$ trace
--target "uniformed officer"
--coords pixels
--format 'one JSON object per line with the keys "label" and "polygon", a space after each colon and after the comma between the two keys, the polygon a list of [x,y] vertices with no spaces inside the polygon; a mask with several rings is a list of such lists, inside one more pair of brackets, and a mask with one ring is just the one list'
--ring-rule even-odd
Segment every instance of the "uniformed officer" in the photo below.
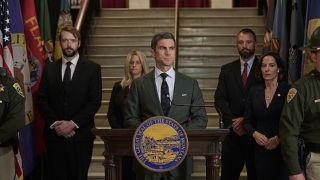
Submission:
{"label": "uniformed officer", "polygon": [[[297,81],[293,87],[288,91],[287,100],[283,109],[282,116],[280,122],[280,135],[282,152],[283,158],[288,168],[290,176],[289,177],[290,180],[319,180],[320,176],[320,26],[314,30],[314,31],[307,46],[304,48],[308,53],[312,62],[313,62],[316,68],[304,77]],[[306,175],[304,175],[302,168],[299,163],[298,146],[298,137],[300,137],[304,140],[308,154],[306,161],[305,169]]]}
{"label": "uniformed officer", "polygon": [[25,114],[24,95],[18,83],[15,82],[12,78],[7,76],[5,69],[0,67],[0,180],[13,180],[15,175],[14,156],[12,146],[15,141],[15,138],[19,129],[25,124]]}

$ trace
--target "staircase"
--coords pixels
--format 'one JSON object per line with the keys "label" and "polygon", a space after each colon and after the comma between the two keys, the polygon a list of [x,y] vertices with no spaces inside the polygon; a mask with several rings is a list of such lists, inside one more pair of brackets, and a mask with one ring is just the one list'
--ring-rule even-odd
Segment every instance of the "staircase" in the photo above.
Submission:
{"label": "staircase", "polygon": [[[236,33],[243,28],[251,28],[257,33],[258,44],[257,53],[261,52],[263,39],[264,27],[264,21],[262,17],[256,15],[257,8],[236,8],[232,9],[180,9],[179,50],[178,71],[183,73],[198,80],[206,105],[212,105],[214,92],[216,88],[221,65],[225,64],[232,61],[238,57],[236,46]],[[107,114],[109,100],[114,82],[122,79],[123,75],[123,62],[128,52],[132,50],[140,50],[146,54],[150,67],[154,66],[154,60],[151,56],[150,49],[150,43],[152,36],[156,33],[165,31],[174,32],[174,9],[162,9],[145,9],[141,10],[115,9],[108,9],[102,10],[101,17],[95,17],[92,24],[89,38],[86,50],[86,54],[89,59],[101,65],[102,69],[103,98],[101,107],[95,118],[97,128],[109,128],[106,114]],[[103,143],[98,137],[94,145],[94,149],[92,161],[89,171],[89,179],[94,180],[103,179],[104,175],[104,167],[102,166],[103,156]],[[194,157],[194,165],[193,180],[205,180],[205,159],[202,157]],[[208,118],[208,127],[219,127],[218,115],[214,108],[207,108]]]}

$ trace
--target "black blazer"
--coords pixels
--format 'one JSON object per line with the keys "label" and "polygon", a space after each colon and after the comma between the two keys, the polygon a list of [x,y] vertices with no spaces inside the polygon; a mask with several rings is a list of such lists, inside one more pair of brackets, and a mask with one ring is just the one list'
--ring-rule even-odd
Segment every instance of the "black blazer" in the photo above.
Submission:
{"label": "black blazer", "polygon": [[257,81],[256,74],[259,71],[258,60],[256,57],[251,68],[247,81],[246,87],[243,87],[242,83],[241,74],[241,66],[240,59],[238,59],[221,67],[221,72],[220,72],[218,85],[214,97],[215,109],[219,112],[221,117],[224,124],[224,128],[229,128],[232,123],[232,119],[239,117],[243,117],[248,91],[253,84]]}
{"label": "black blazer", "polygon": [[111,128],[124,128],[124,123],[123,125],[124,119],[124,109],[127,103],[127,98],[129,91],[129,86],[125,87],[127,88],[122,88],[120,83],[122,82],[120,81],[119,81],[115,83],[113,87],[109,104],[107,116]]}
{"label": "black blazer", "polygon": [[37,96],[38,106],[39,111],[45,122],[45,136],[47,140],[65,140],[65,138],[57,136],[56,132],[48,127],[57,120],[72,120],[79,126],[73,139],[78,140],[89,140],[94,138],[94,136],[91,132],[91,130],[94,126],[94,116],[101,104],[102,92],[101,69],[99,65],[87,60],[82,59],[80,57],[75,69],[70,85],[64,90],[61,73],[62,63],[61,59],[51,63],[48,63],[45,68],[43,73],[42,78]]}
{"label": "black blazer", "polygon": [[244,127],[250,138],[255,130],[263,134],[268,138],[278,135],[279,129],[279,122],[283,106],[286,99],[287,93],[289,89],[289,85],[284,82],[279,83],[273,98],[267,109],[265,98],[265,83],[260,83],[252,87],[249,92],[244,118]]}

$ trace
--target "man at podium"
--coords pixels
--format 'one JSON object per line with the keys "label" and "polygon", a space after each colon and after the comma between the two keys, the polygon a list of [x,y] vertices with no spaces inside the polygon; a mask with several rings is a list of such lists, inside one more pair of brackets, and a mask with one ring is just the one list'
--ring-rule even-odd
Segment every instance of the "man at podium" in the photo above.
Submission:
{"label": "man at podium", "polygon": [[[206,128],[208,119],[207,118],[202,94],[197,81],[189,77],[178,72],[173,68],[176,55],[176,48],[174,36],[168,32],[163,32],[153,36],[151,43],[151,51],[152,55],[155,59],[155,66],[154,70],[136,80],[132,83],[128,97],[128,103],[125,112],[124,126],[131,128],[136,128],[145,120],[151,117],[158,116],[166,116],[172,118],[181,124],[186,129],[197,129]],[[136,163],[134,168],[137,175],[137,179],[142,180],[158,180],[162,179],[171,180],[190,180],[192,171],[192,158],[186,158],[184,162],[177,168],[164,173],[155,173],[143,168],[140,164]]]}

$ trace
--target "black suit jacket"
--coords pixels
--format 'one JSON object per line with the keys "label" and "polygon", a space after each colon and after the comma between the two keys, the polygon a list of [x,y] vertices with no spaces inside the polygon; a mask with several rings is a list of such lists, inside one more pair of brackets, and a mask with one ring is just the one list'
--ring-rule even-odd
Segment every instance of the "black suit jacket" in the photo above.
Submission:
{"label": "black suit jacket", "polygon": [[[180,73],[176,71],[175,74],[175,80],[173,98],[170,110],[168,116],[174,119],[182,125],[183,127],[191,129],[196,128],[206,128],[207,124],[207,117],[205,107],[198,107],[204,104],[202,94],[197,81]],[[137,127],[145,120],[151,117],[158,116],[164,116],[161,105],[156,88],[155,79],[155,72],[154,70],[143,76],[138,79],[134,80],[131,86],[128,98],[128,105],[125,112],[125,123],[124,123],[126,127]],[[187,104],[184,106],[177,106],[173,104]]]}
{"label": "black suit jacket", "polygon": [[49,126],[57,120],[72,120],[79,126],[73,139],[78,141],[85,140],[92,140],[94,137],[90,130],[94,127],[94,116],[101,104],[102,93],[101,76],[101,69],[99,65],[87,60],[85,60],[80,57],[75,69],[70,85],[65,89],[63,85],[61,73],[62,63],[62,59],[47,64],[44,70],[37,97],[39,111],[45,121],[45,136],[47,140],[64,140],[66,139],[58,135]]}
{"label": "black suit jacket", "polygon": [[249,88],[256,82],[256,74],[258,70],[259,72],[258,65],[258,60],[256,57],[251,68],[249,75],[247,79],[247,83],[244,88],[242,84],[241,73],[241,66],[240,59],[238,59],[221,67],[221,72],[220,72],[218,85],[214,97],[216,110],[219,112],[221,117],[224,124],[224,128],[228,128],[232,123],[232,119],[239,117],[243,117]]}
{"label": "black suit jacket", "polygon": [[284,82],[278,84],[278,86],[272,100],[267,109],[265,98],[265,84],[263,83],[258,84],[252,87],[249,92],[244,118],[244,127],[248,134],[248,135],[252,136],[252,133],[256,130],[264,135],[268,138],[278,135],[279,129],[279,122],[283,106],[286,99],[286,96],[289,89],[289,85]]}
{"label": "black suit jacket", "polygon": [[124,119],[124,109],[127,103],[127,98],[129,91],[129,87],[123,88],[121,86],[121,81],[119,81],[115,83],[113,87],[109,104],[107,116],[111,128],[124,128],[124,123],[123,125]]}

